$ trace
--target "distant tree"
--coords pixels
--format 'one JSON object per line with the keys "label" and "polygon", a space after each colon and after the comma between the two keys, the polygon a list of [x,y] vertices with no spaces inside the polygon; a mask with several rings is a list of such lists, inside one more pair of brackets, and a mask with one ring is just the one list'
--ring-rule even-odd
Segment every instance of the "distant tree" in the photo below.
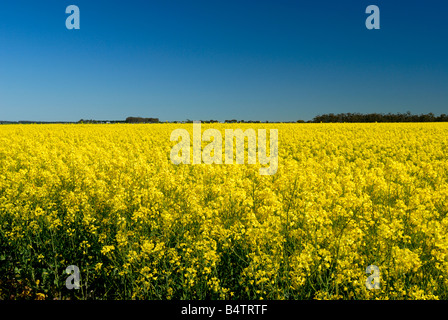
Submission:
{"label": "distant tree", "polygon": [[333,114],[333,113],[318,115],[311,120],[311,122],[318,123],[349,122],[437,122],[448,121],[448,118],[446,114],[443,114],[437,117],[432,113],[416,115],[412,115],[409,111],[403,114],[401,113],[394,114],[390,113],[386,114],[370,113],[371,114],[349,113]]}
{"label": "distant tree", "polygon": [[157,118],[151,118],[133,117],[127,117],[125,121],[127,123],[158,123],[159,121],[159,119]]}

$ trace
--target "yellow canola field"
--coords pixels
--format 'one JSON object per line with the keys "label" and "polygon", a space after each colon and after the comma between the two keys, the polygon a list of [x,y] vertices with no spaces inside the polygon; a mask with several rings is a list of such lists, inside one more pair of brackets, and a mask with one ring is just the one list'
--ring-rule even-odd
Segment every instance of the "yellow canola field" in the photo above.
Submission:
{"label": "yellow canola field", "polygon": [[[275,175],[259,175],[260,164],[172,164],[169,151],[177,143],[169,141],[171,132],[179,127],[192,131],[192,124],[0,125],[0,298],[7,299],[301,299],[448,299],[448,123],[443,123],[371,124],[202,124],[202,128],[226,129],[278,129],[278,169]],[[80,274],[80,289],[67,289],[67,266],[78,266]],[[366,268],[371,265],[377,266],[379,289],[368,289]]]}

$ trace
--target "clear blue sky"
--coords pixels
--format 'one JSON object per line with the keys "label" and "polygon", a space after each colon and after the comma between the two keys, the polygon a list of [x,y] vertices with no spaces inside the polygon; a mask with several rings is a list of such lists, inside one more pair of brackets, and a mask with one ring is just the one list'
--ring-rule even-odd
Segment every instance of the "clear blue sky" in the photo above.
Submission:
{"label": "clear blue sky", "polygon": [[[119,120],[131,116],[158,117],[161,121],[224,119],[281,121],[310,120],[317,114],[348,112],[377,112],[448,113],[448,2],[444,0],[407,1],[389,0],[314,1],[282,0],[178,0],[139,1],[47,0],[43,1],[3,0],[0,6],[0,120],[75,121],[82,119]],[[381,30],[366,30],[366,7],[371,4],[378,5],[381,13]],[[67,30],[65,8],[72,3],[80,8],[81,30]]]}

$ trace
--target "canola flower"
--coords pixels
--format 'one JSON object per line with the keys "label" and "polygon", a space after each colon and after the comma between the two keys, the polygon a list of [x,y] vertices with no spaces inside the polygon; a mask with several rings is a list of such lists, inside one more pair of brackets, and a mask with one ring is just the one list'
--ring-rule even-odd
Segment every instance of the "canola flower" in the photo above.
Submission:
{"label": "canola flower", "polygon": [[[192,137],[192,128],[189,124],[95,125],[0,125],[0,299],[62,299],[66,298],[91,299],[448,299],[448,293],[448,127],[447,123],[377,124],[202,124],[202,130],[212,129],[278,129],[278,171],[273,175],[259,175],[260,164],[173,164],[170,160],[170,152],[175,142],[170,141],[170,133],[179,128],[188,130]],[[78,266],[81,273],[81,290],[67,290],[65,268],[70,265]],[[365,285],[368,265],[377,265],[380,271],[380,289],[368,290]]]}

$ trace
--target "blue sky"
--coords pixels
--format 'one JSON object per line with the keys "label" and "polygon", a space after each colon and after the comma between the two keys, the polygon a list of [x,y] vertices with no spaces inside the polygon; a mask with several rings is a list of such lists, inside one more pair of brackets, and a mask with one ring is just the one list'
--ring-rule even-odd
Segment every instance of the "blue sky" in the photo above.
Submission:
{"label": "blue sky", "polygon": [[[448,113],[448,2],[440,0],[413,1],[383,0],[330,1],[256,0],[196,0],[124,1],[48,0],[44,1],[4,0],[0,7],[0,120],[75,121],[82,119],[119,120],[131,116],[158,117],[161,121],[224,119],[284,121],[308,120],[319,114],[347,112],[377,112]],[[365,27],[366,7],[372,3],[380,8],[381,30],[369,30]],[[72,3],[80,8],[80,30],[67,30],[65,8]]]}

